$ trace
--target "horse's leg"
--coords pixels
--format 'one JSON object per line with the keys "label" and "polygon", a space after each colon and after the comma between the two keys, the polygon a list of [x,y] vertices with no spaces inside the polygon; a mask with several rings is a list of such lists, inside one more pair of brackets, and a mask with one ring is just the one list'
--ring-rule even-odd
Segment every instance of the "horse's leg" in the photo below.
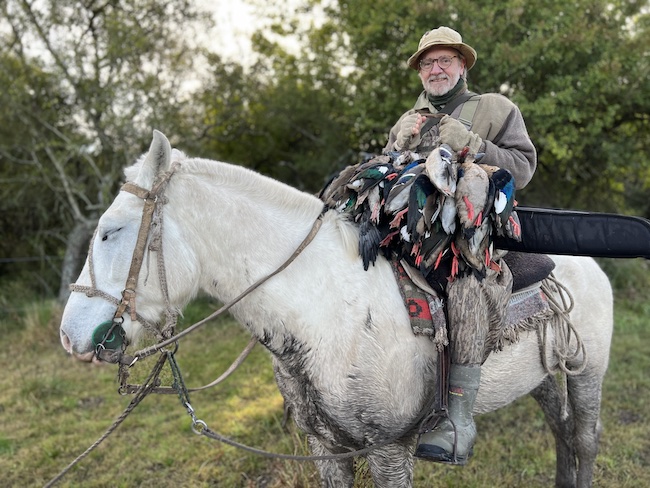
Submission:
{"label": "horse's leg", "polygon": [[395,443],[373,450],[366,456],[370,471],[376,488],[408,488],[412,487],[413,479],[413,440],[406,445]]}
{"label": "horse's leg", "polygon": [[[351,457],[340,460],[327,460],[315,461],[315,464],[320,474],[321,480],[321,484],[323,488],[352,488],[354,483],[354,459]],[[307,437],[311,453],[315,456],[325,456],[333,454],[319,442],[315,436],[309,435]]]}
{"label": "horse's leg", "polygon": [[540,405],[545,415],[546,420],[555,438],[556,450],[556,488],[567,488],[576,486],[576,454],[573,441],[574,423],[573,414],[568,404],[569,409],[568,416],[563,419],[563,400],[560,394],[556,379],[552,376],[547,376],[539,386],[530,393]]}
{"label": "horse's leg", "polygon": [[602,427],[600,420],[600,410],[603,378],[597,373],[591,373],[587,371],[579,375],[568,377],[568,384],[569,398],[574,414],[575,429],[574,434],[574,443],[578,461],[577,488],[591,488],[595,461],[599,447],[599,443]]}

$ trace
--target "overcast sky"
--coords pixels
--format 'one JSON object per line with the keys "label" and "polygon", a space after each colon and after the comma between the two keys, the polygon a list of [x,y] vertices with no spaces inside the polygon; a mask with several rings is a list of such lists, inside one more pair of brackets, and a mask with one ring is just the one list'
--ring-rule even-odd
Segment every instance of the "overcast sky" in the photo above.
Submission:
{"label": "overcast sky", "polygon": [[261,24],[254,14],[251,5],[242,0],[220,0],[216,1],[204,0],[196,0],[203,6],[214,11],[215,25],[215,33],[211,40],[211,48],[216,52],[230,59],[245,59],[249,56],[251,49],[250,36]]}
{"label": "overcast sky", "polygon": [[[262,9],[253,7],[250,2],[256,0],[195,0],[199,6],[214,12],[215,26],[215,32],[209,39],[211,49],[230,60],[237,60],[246,65],[250,59],[251,47],[250,38],[253,33],[269,24],[268,12],[274,10],[294,15],[300,19],[305,27],[313,24],[319,26],[324,21],[323,6],[331,3],[326,1],[310,9],[309,13],[299,13],[299,7],[305,4],[305,0],[277,0],[263,5]],[[291,50],[292,46],[291,40],[285,38],[281,42],[284,47]]]}

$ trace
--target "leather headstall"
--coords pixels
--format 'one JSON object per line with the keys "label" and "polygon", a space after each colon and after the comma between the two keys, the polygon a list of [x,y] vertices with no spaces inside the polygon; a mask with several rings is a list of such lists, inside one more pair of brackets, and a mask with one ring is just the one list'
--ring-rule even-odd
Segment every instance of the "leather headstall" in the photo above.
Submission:
{"label": "leather headstall", "polygon": [[174,171],[170,171],[163,174],[150,190],[145,189],[131,182],[124,183],[120,190],[131,193],[144,201],[143,213],[135,247],[134,250],[128,275],[122,295],[121,301],[117,308],[113,318],[114,321],[120,319],[128,307],[130,311],[130,317],[134,322],[136,319],[136,289],[140,271],[142,265],[156,206],[164,204],[163,193]]}

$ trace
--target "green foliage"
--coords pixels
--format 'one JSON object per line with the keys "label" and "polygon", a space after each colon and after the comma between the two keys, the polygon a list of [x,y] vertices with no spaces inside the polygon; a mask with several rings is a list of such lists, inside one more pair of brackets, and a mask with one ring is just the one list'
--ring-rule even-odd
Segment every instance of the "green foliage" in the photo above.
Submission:
{"label": "green foliage", "polygon": [[340,79],[338,92],[353,101],[346,109],[347,129],[352,134],[355,147],[374,152],[380,152],[389,128],[404,110],[410,107],[421,89],[417,76],[404,65],[416,48],[420,37],[427,30],[444,24],[457,29],[479,53],[477,65],[469,72],[470,89],[480,92],[502,92],[520,106],[539,154],[539,170],[532,184],[523,193],[528,204],[649,215],[646,195],[650,185],[650,163],[647,157],[650,139],[648,129],[649,97],[647,81],[650,69],[645,48],[649,36],[647,3],[582,0],[568,4],[562,1],[525,2],[517,0],[503,2],[447,1],[419,2],[412,0],[401,2],[358,0],[340,0],[326,9],[330,20],[320,29],[310,29],[308,46],[293,63],[312,64],[312,57],[326,57],[331,65],[339,65],[344,57],[352,68]]}
{"label": "green foliage", "polygon": [[[35,136],[37,129],[33,126],[47,127],[54,131],[65,130],[70,111],[59,89],[60,78],[43,70],[36,61],[25,65],[14,55],[0,50],[0,106],[0,162],[0,226],[3,238],[0,242],[0,257],[16,257],[40,255],[57,255],[62,242],[52,236],[53,230],[66,224],[66,219],[58,211],[62,203],[56,192],[50,191],[53,185],[49,178],[43,178],[44,170],[40,162],[48,151],[58,151],[56,143],[50,145]],[[50,274],[53,269],[40,263],[23,263],[21,267],[25,274],[37,273],[42,276]],[[13,272],[11,265],[0,265],[0,273]],[[55,262],[54,270],[60,264]]]}
{"label": "green foliage", "polygon": [[[189,127],[179,116],[186,96],[182,87],[201,51],[189,47],[190,40],[175,34],[180,28],[189,33],[197,19],[197,11],[190,1],[123,0],[99,4],[74,0],[32,2],[0,1],[0,81],[4,89],[0,92],[0,220],[4,239],[0,243],[0,256],[14,258],[29,256],[62,260],[72,240],[71,234],[80,228],[88,234],[117,191],[124,165],[131,162],[145,150],[152,128],[172,129],[181,134]],[[31,267],[40,273],[48,295],[56,292],[60,262],[48,269]],[[79,270],[85,248],[73,250],[77,254],[71,262]]]}
{"label": "green foliage", "polygon": [[[213,157],[243,165],[286,182],[300,189],[315,192],[323,186],[325,175],[349,163],[350,147],[353,143],[346,130],[344,102],[327,78],[332,76],[325,68],[316,74],[307,66],[298,66],[293,57],[281,51],[276,57],[270,55],[256,63],[253,76],[244,75],[241,67],[216,61],[212,62],[212,83],[206,87],[203,100],[206,108],[206,144],[204,150]],[[273,47],[260,41],[262,50],[273,52]]]}

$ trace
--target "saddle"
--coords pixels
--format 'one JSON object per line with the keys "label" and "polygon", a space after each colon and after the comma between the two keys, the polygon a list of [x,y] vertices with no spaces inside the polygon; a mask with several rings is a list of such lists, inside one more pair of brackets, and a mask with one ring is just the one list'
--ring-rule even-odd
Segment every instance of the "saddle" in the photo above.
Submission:
{"label": "saddle", "polygon": [[551,258],[544,254],[535,254],[511,251],[506,254],[503,259],[509,267],[513,277],[513,293],[514,293],[529,287],[534,284],[540,282],[549,276],[555,267],[555,264]]}
{"label": "saddle", "polygon": [[[547,278],[553,270],[555,265],[551,258],[544,254],[536,254],[521,252],[510,251],[502,258],[509,267],[513,277],[513,293],[524,289]],[[426,277],[427,283],[435,290],[440,293],[444,294],[448,280],[447,279],[451,272],[451,260],[442,260],[439,267],[431,271]]]}

